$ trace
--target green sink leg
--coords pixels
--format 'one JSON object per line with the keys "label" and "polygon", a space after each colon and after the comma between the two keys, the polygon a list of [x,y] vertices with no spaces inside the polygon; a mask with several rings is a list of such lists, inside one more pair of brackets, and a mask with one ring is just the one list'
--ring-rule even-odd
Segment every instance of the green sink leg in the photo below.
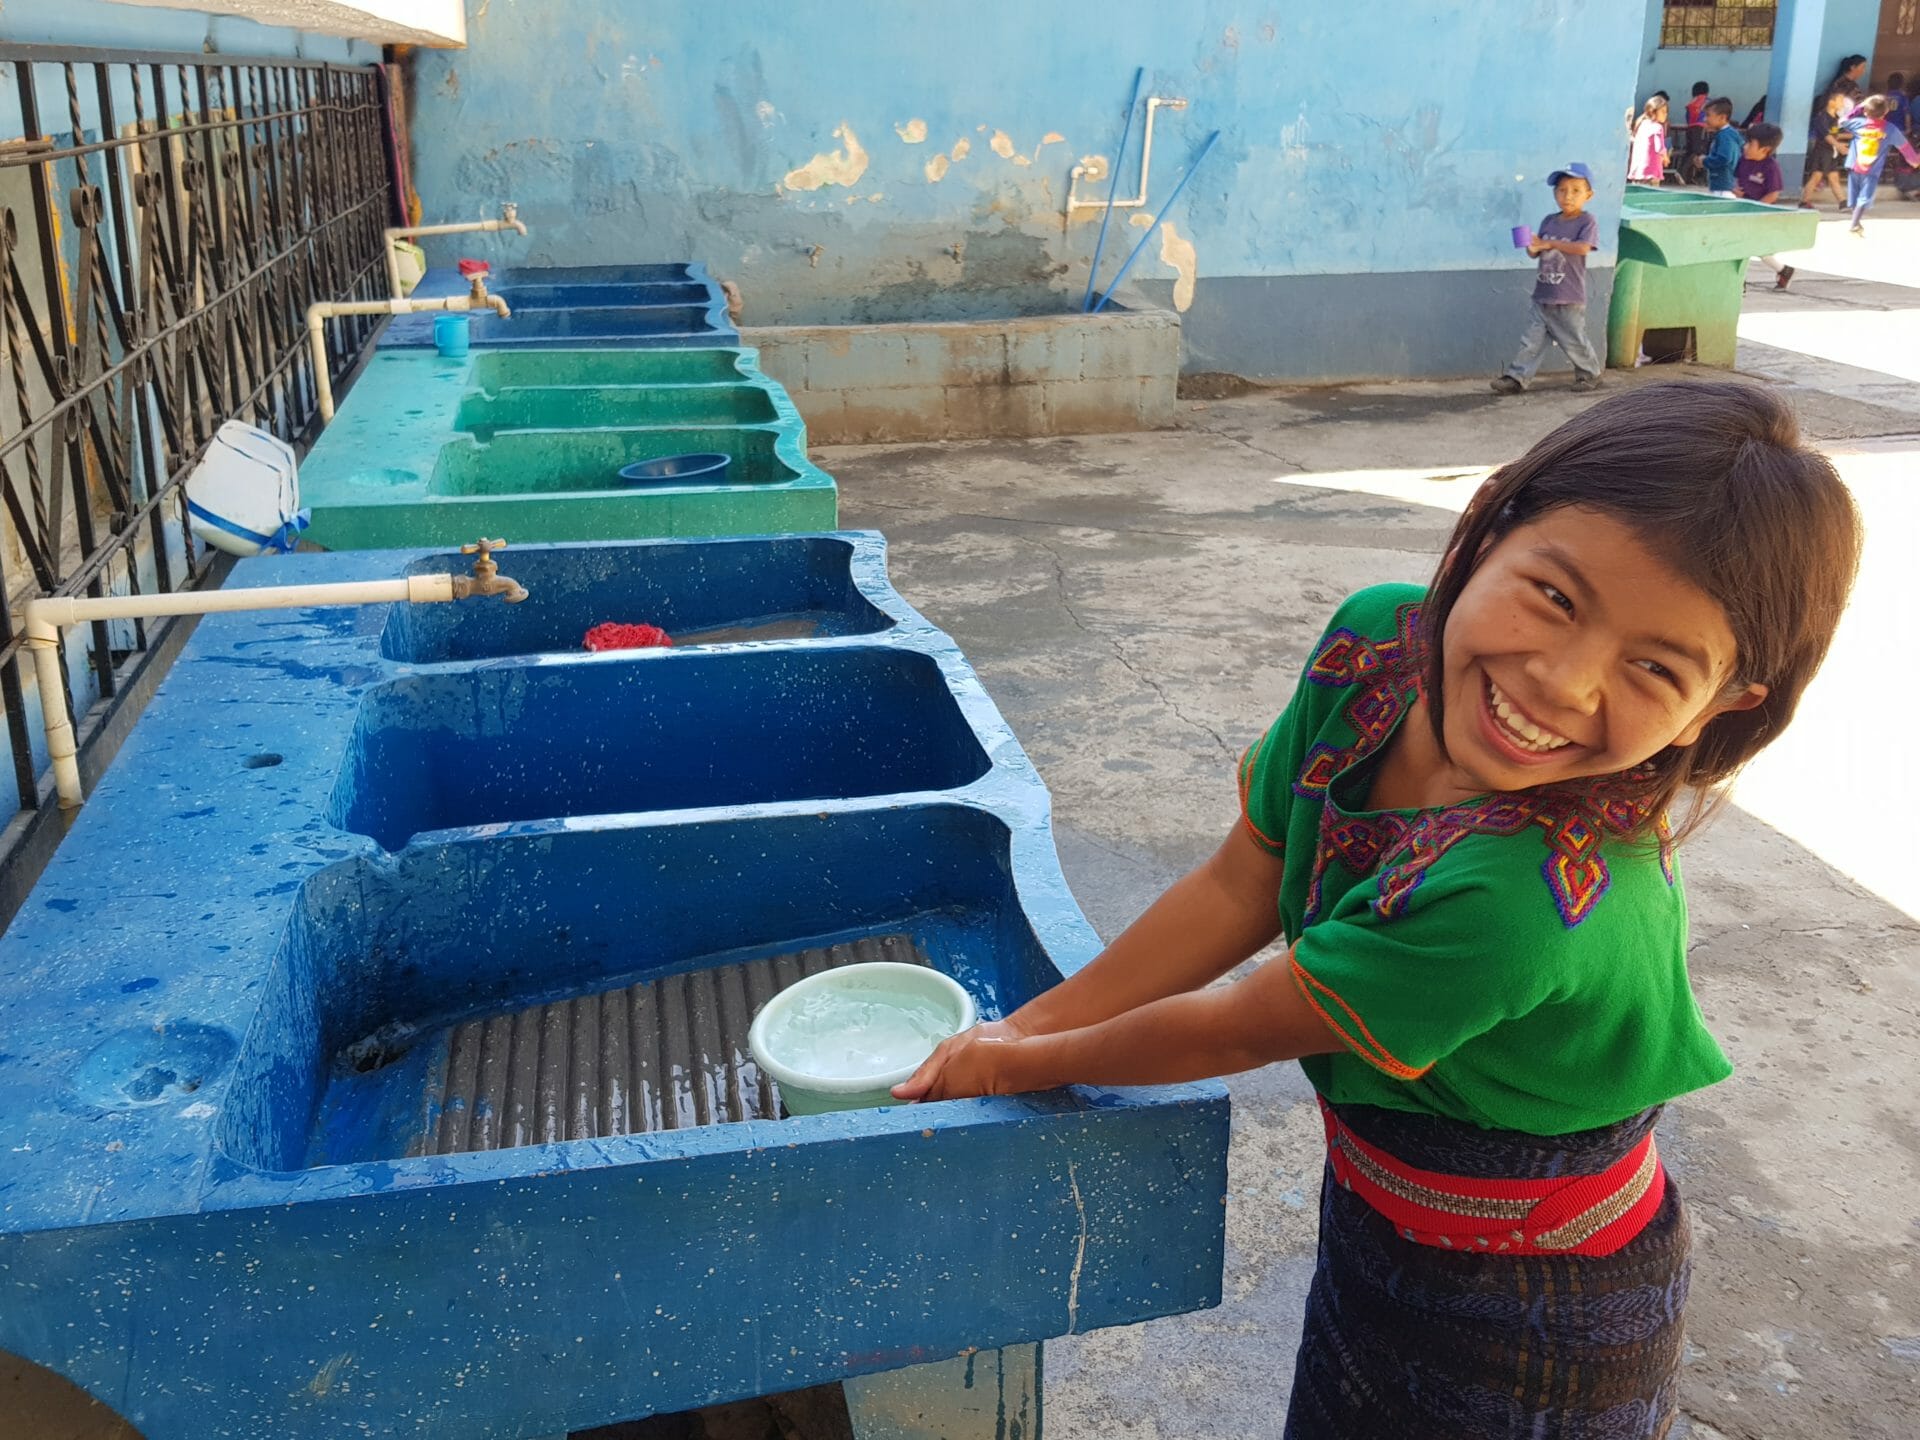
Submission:
{"label": "green sink leg", "polygon": [[1608,315],[1607,363],[1610,368],[1633,368],[1641,349],[1643,330],[1640,314],[1645,266],[1629,260],[1622,260],[1617,266]]}
{"label": "green sink leg", "polygon": [[1042,1440],[1042,1345],[1033,1342],[845,1381],[843,1387],[856,1440]]}

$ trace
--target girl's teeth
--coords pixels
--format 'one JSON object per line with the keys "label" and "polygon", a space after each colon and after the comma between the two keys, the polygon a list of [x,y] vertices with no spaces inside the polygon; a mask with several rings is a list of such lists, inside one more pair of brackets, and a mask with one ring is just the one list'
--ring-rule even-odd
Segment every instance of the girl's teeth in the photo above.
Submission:
{"label": "girl's teeth", "polygon": [[1518,747],[1536,753],[1548,753],[1571,744],[1568,740],[1545,731],[1515,711],[1498,686],[1489,680],[1489,692],[1494,712],[1511,739]]}

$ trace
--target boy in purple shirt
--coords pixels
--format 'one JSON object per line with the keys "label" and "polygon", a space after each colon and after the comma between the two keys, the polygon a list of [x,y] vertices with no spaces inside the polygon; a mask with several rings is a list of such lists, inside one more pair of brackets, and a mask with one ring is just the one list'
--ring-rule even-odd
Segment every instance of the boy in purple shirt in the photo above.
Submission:
{"label": "boy in purple shirt", "polygon": [[1533,379],[1551,343],[1557,343],[1570,359],[1576,372],[1575,391],[1600,389],[1602,363],[1586,333],[1586,256],[1598,246],[1599,226],[1583,209],[1592,196],[1590,168],[1576,161],[1548,176],[1559,209],[1546,217],[1526,250],[1540,260],[1532,298],[1532,317],[1516,357],[1492,383],[1492,389],[1501,394],[1520,394]]}
{"label": "boy in purple shirt", "polygon": [[[1769,204],[1776,203],[1784,185],[1784,175],[1774,156],[1783,135],[1781,128],[1763,121],[1749,127],[1741,158],[1735,169],[1736,193],[1739,198]],[[1784,264],[1776,255],[1763,255],[1758,258],[1776,274],[1776,289],[1786,289],[1795,273],[1794,267]]]}

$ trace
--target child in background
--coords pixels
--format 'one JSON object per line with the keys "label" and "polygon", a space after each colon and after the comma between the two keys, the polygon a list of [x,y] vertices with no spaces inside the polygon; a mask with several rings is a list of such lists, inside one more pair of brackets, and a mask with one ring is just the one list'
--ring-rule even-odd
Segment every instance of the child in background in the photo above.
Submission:
{"label": "child in background", "polygon": [[1740,157],[1741,145],[1738,133],[1732,126],[1732,104],[1725,97],[1711,99],[1703,113],[1703,122],[1708,138],[1708,146],[1705,159],[1706,184],[1710,194],[1731,199],[1735,193],[1735,170]]}
{"label": "child in background", "polygon": [[1901,72],[1892,72],[1883,91],[1889,103],[1888,125],[1907,133],[1911,133],[1909,100],[1906,92],[1905,77]]}
{"label": "child in background", "polygon": [[1839,122],[1851,109],[1858,92],[1844,80],[1828,91],[1822,103],[1816,106],[1810,120],[1805,176],[1800,208],[1815,209],[1814,198],[1824,182],[1830,188],[1838,205],[1846,205],[1843,159],[1851,138],[1839,128]]}
{"label": "child in background", "polygon": [[1703,113],[1710,97],[1710,87],[1706,81],[1697,81],[1692,87],[1691,97],[1685,106],[1684,113],[1687,128],[1685,140],[1685,159],[1681,169],[1683,179],[1691,182],[1699,180],[1706,146],[1706,139],[1703,127]]}
{"label": "child in background", "polygon": [[1709,101],[1711,90],[1709,84],[1703,80],[1693,83],[1690,98],[1685,108],[1686,124],[1691,127],[1703,125],[1703,113]]}
{"label": "child in background", "polygon": [[[1335,613],[1285,711],[1239,763],[1240,813],[1219,848],[1087,965],[1013,1013],[946,1040],[894,1096],[937,1101],[1069,1086],[1175,1084],[1297,1059],[1318,1097],[1328,1146],[1319,1198],[1319,1241],[1284,1430],[1285,1440],[1506,1440],[1510,1437],[1665,1437],[1674,1423],[1690,1268],[1687,1212],[1652,1139],[1663,1104],[1731,1073],[1689,987],[1684,879],[1675,858],[1739,768],[1779,734],[1828,648],[1858,561],[1859,522],[1848,492],[1825,458],[1801,445],[1792,412],[1775,391],[1719,381],[1642,387],[1589,408],[1490,477],[1458,523],[1431,586],[1380,585],[1355,593]],[[1211,984],[1277,939],[1287,948],[1230,985]]]}
{"label": "child in background", "polygon": [[1920,166],[1920,152],[1916,152],[1903,131],[1888,124],[1886,118],[1890,107],[1885,95],[1875,95],[1867,98],[1858,111],[1841,120],[1838,128],[1850,135],[1851,142],[1846,161],[1848,173],[1848,204],[1852,214],[1851,234],[1864,235],[1863,217],[1871,206],[1890,151],[1898,150],[1910,165]]}
{"label": "child in background", "polygon": [[1544,219],[1526,251],[1540,260],[1532,300],[1532,317],[1517,356],[1490,387],[1499,394],[1518,394],[1531,382],[1552,343],[1558,343],[1576,369],[1575,391],[1600,389],[1602,363],[1586,333],[1586,256],[1598,246],[1599,228],[1594,218],[1583,211],[1592,194],[1590,168],[1583,163],[1573,162],[1547,177],[1559,208]]}
{"label": "child in background", "polygon": [[1668,154],[1667,137],[1668,106],[1666,99],[1657,94],[1648,100],[1637,118],[1632,119],[1631,142],[1628,181],[1658,186],[1664,182]]}
{"label": "child in background", "polygon": [[[1741,161],[1736,167],[1737,190],[1741,198],[1771,205],[1777,201],[1784,184],[1784,177],[1774,155],[1783,136],[1779,127],[1766,122],[1759,122],[1749,127]],[[1776,289],[1786,289],[1795,273],[1794,267],[1783,264],[1776,255],[1762,255],[1759,260],[1776,273]]]}

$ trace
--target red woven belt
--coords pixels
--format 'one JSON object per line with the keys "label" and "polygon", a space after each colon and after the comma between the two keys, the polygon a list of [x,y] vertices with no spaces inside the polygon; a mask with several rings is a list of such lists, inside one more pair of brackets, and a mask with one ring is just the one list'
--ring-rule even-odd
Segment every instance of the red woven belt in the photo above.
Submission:
{"label": "red woven belt", "polygon": [[1450,1249],[1525,1255],[1563,1254],[1608,1255],[1633,1239],[1660,1209],[1667,1181],[1651,1133],[1605,1171],[1593,1175],[1547,1179],[1483,1179],[1453,1176],[1412,1167],[1357,1137],[1322,1099],[1330,1161],[1336,1180],[1386,1219],[1409,1241]]}

